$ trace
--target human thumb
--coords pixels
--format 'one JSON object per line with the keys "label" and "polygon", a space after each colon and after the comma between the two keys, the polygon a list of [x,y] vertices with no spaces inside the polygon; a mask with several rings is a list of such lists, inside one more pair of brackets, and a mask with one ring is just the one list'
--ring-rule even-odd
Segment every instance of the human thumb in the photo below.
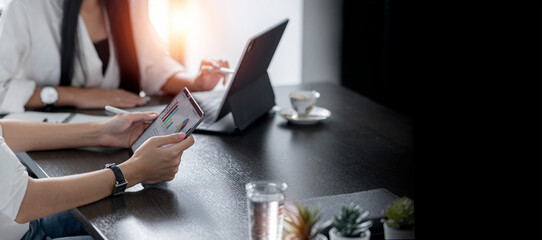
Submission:
{"label": "human thumb", "polygon": [[135,113],[130,113],[128,116],[131,120],[136,121],[151,121],[155,119],[158,115],[158,113],[154,112],[133,112]]}
{"label": "human thumb", "polygon": [[160,147],[165,145],[178,143],[179,142],[185,139],[186,135],[185,133],[173,133],[175,134],[171,134],[162,136],[155,136],[150,139],[152,145],[156,147]]}

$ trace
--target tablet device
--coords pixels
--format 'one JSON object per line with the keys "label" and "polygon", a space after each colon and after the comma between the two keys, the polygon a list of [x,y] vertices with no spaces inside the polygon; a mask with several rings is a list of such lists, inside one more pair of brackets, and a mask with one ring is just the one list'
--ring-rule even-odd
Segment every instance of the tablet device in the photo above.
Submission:
{"label": "tablet device", "polygon": [[159,115],[144,131],[132,145],[130,154],[132,154],[148,139],[154,136],[159,136],[182,132],[188,137],[192,132],[201,122],[203,120],[204,114],[199,106],[192,96],[188,89],[185,87],[162,111]]}

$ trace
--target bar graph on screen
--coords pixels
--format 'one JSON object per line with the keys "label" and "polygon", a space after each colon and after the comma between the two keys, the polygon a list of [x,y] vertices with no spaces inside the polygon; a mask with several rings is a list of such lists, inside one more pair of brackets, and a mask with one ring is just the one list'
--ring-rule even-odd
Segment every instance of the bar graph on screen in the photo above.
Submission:
{"label": "bar graph on screen", "polygon": [[168,129],[173,123],[173,118],[174,114],[178,111],[178,103],[176,100],[175,102],[166,113],[161,118],[165,128]]}
{"label": "bar graph on screen", "polygon": [[187,118],[180,124],[179,125],[175,131],[175,133],[177,133],[184,129],[188,123],[189,121],[189,119]]}
{"label": "bar graph on screen", "polygon": [[161,113],[159,115],[147,128],[132,145],[131,148],[132,152],[139,148],[146,140],[154,136],[160,136],[182,132],[188,135],[192,132],[190,131],[199,124],[203,118],[203,113],[186,88],[181,92],[166,106],[162,107]]}

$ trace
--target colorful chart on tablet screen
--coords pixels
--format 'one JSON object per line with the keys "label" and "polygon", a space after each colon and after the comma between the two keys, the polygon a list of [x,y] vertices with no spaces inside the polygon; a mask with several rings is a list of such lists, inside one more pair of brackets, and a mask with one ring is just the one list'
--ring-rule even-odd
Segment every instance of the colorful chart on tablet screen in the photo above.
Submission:
{"label": "colorful chart on tablet screen", "polygon": [[175,133],[185,132],[193,126],[200,119],[198,114],[191,105],[188,99],[185,95],[181,94],[177,99],[173,101],[167,106],[153,123],[148,127],[149,129],[142,134],[141,137],[136,140],[135,146],[140,146],[147,139],[153,136],[158,136]]}
{"label": "colorful chart on tablet screen", "polygon": [[175,133],[177,133],[184,129],[186,126],[189,120],[187,117],[183,122],[183,123],[179,125],[177,129],[176,128]]}
{"label": "colorful chart on tablet screen", "polygon": [[169,129],[173,123],[173,117],[178,110],[179,110],[177,101],[175,101],[171,106],[161,118],[162,121],[166,129]]}

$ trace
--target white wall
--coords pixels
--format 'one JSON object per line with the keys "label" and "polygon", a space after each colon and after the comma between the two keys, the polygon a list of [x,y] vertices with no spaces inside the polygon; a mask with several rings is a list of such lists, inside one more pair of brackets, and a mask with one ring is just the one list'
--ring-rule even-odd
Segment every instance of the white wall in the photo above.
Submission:
{"label": "white wall", "polygon": [[342,35],[342,1],[326,0],[305,0],[303,7],[303,17],[302,70],[302,80],[304,83],[311,82],[331,82],[339,84],[341,76],[341,57]]}
{"label": "white wall", "polygon": [[[206,57],[215,57],[228,60],[232,68],[236,67],[246,44],[249,38],[276,24],[286,18],[290,20],[268,70],[273,85],[297,84],[301,83],[302,59],[302,24],[303,0],[186,0],[186,7],[183,22],[188,22],[189,26],[182,27],[187,31],[187,50],[185,60],[185,65],[189,73],[196,73],[201,60]],[[164,18],[159,14],[153,14],[153,10],[168,2],[161,0],[150,0],[151,18]],[[157,31],[165,37],[167,34],[157,26]]]}

